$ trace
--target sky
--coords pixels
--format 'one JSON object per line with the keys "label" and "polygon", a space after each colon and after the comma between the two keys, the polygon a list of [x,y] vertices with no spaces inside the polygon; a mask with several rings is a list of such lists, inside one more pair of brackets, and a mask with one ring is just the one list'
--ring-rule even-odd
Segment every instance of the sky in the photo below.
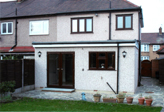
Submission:
{"label": "sky", "polygon": [[[141,6],[141,7],[143,11],[144,29],[143,27],[141,31],[143,33],[144,33],[153,32],[151,33],[158,32],[159,32],[159,28],[162,27],[163,29],[163,33],[164,31],[164,0],[127,0],[139,6]],[[14,0],[0,0],[1,1],[16,1]]]}
{"label": "sky", "polygon": [[139,6],[141,6],[141,7],[143,11],[144,27],[143,29],[142,27],[142,33],[155,32],[159,32],[159,27],[162,27],[164,33],[164,0],[127,0]]}

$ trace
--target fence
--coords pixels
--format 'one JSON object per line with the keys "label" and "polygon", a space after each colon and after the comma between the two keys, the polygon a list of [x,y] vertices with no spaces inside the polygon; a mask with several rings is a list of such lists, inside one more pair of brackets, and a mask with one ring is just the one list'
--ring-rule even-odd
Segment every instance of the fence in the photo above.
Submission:
{"label": "fence", "polygon": [[35,81],[34,80],[35,74],[34,67],[35,69],[34,64],[34,60],[25,59],[23,60],[1,60],[0,63],[0,83],[6,81],[15,81],[16,83],[16,87],[15,87],[16,89],[21,87],[30,85],[34,85]]}

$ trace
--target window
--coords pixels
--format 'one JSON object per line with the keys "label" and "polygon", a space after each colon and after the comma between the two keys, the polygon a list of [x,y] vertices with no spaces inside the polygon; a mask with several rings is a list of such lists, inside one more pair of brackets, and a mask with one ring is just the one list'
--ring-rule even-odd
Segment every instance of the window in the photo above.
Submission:
{"label": "window", "polygon": [[39,21],[30,21],[30,30],[29,28],[30,32],[29,30],[30,35],[42,35],[49,34],[49,21],[47,20],[41,20]]}
{"label": "window", "polygon": [[92,33],[93,31],[93,18],[72,18],[71,21],[71,33]]}
{"label": "window", "polygon": [[142,44],[141,47],[141,51],[144,52],[149,52],[149,45],[147,44]]}
{"label": "window", "polygon": [[149,60],[149,56],[141,56],[141,61],[145,60]]}
{"label": "window", "polygon": [[153,51],[156,51],[160,49],[160,45],[153,45]]}
{"label": "window", "polygon": [[125,30],[128,29],[126,30],[132,29],[132,15],[117,15],[116,18],[116,29],[119,30]]}
{"label": "window", "polygon": [[89,52],[89,69],[92,70],[115,70],[115,52]]}
{"label": "window", "polygon": [[5,23],[1,23],[1,34],[12,34],[13,32],[13,22],[3,22]]}

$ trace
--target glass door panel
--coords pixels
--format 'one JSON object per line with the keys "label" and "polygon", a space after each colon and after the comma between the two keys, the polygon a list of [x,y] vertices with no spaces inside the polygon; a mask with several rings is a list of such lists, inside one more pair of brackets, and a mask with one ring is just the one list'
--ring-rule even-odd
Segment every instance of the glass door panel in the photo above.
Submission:
{"label": "glass door panel", "polygon": [[48,72],[49,70],[48,85],[51,86],[55,86],[59,85],[59,54],[49,54],[49,60],[48,61],[49,65],[48,65],[49,67],[48,70],[49,68]]}
{"label": "glass door panel", "polygon": [[62,86],[73,86],[74,81],[73,80],[73,68],[74,70],[73,65],[73,54],[62,54],[62,68],[61,66],[62,74]]}

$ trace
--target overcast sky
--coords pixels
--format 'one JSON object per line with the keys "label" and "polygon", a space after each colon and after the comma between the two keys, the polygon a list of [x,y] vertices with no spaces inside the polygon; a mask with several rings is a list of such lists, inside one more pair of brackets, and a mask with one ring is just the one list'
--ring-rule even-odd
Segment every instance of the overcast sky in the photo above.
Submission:
{"label": "overcast sky", "polygon": [[159,27],[162,27],[163,29],[163,33],[164,31],[164,0],[127,0],[132,2],[133,2],[133,3],[142,7],[143,11],[144,24],[144,28],[142,28],[142,32],[159,32]]}
{"label": "overcast sky", "polygon": [[[137,5],[142,7],[143,11],[144,24],[144,28],[142,28],[142,32],[159,32],[159,27],[162,27],[163,29],[163,33],[164,31],[164,0],[127,0],[131,2],[132,2]],[[15,1],[13,0],[0,0],[1,1]]]}

